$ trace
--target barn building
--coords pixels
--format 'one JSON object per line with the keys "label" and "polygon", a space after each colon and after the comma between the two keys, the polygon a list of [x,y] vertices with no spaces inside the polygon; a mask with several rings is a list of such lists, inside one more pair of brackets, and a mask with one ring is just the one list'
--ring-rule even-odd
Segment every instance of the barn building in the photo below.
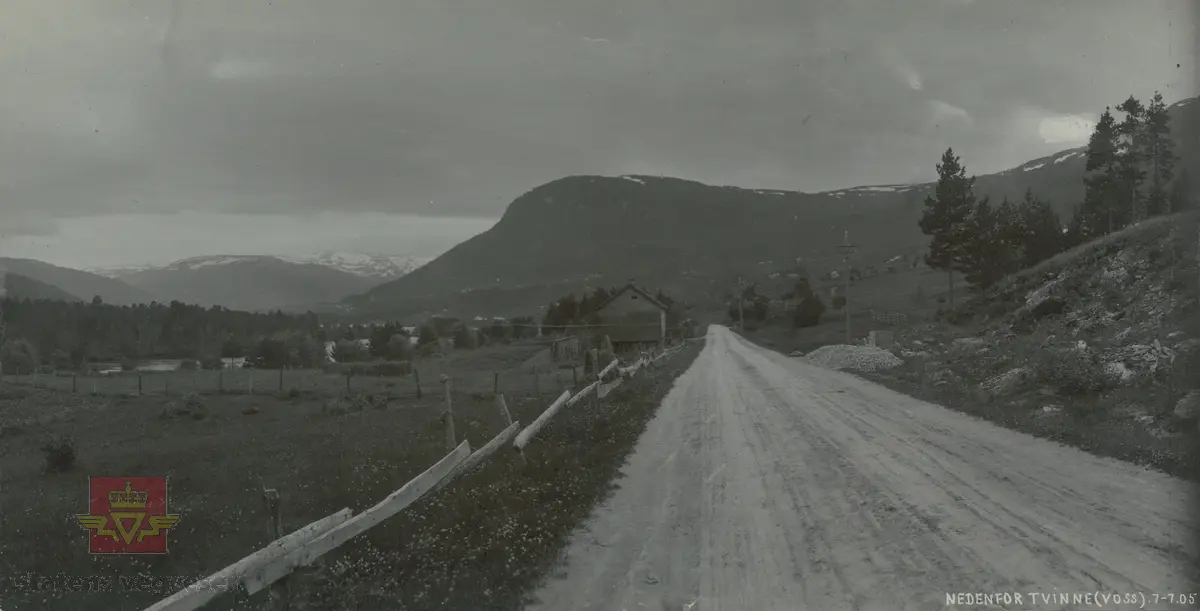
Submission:
{"label": "barn building", "polygon": [[600,333],[609,337],[615,352],[635,351],[663,345],[666,337],[668,307],[647,292],[630,282],[598,307],[596,311]]}

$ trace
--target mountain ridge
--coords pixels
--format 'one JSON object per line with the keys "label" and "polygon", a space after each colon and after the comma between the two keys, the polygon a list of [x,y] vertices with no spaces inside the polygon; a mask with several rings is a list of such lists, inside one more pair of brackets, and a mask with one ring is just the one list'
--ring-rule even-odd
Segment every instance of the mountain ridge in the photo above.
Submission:
{"label": "mountain ridge", "polygon": [[[618,285],[633,277],[645,285],[664,288],[685,299],[719,299],[742,271],[770,262],[777,267],[800,259],[819,265],[837,265],[837,247],[849,230],[860,262],[922,252],[928,242],[917,226],[924,200],[936,183],[868,185],[815,193],[710,185],[687,179],[629,174],[617,176],[579,175],[564,177],[539,185],[514,199],[494,227],[467,240],[409,274],[346,299],[346,305],[363,316],[422,316],[437,313],[467,316],[526,313],[567,292],[577,292],[592,284]],[[976,176],[975,193],[994,202],[1020,200],[1028,190],[1049,203],[1064,221],[1082,198],[1086,147],[1073,147],[1030,160],[1000,172]],[[1189,137],[1199,131],[1195,98],[1174,103],[1169,109],[1180,168],[1200,164],[1200,152]]]}

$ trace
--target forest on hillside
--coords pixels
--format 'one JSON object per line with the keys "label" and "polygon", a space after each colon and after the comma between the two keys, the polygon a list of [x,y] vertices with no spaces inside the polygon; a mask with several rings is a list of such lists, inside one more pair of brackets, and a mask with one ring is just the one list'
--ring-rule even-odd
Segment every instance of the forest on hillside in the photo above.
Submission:
{"label": "forest on hillside", "polygon": [[1179,212],[1196,207],[1195,187],[1186,167],[1176,172],[1178,157],[1174,151],[1169,114],[1161,94],[1156,91],[1147,106],[1132,96],[1114,108],[1106,108],[1095,127],[1087,147],[1084,198],[1074,206],[1071,218],[1063,220],[1032,192],[1027,192],[1023,200],[1015,204],[1005,200],[997,204],[973,194],[974,177],[968,177],[960,158],[948,148],[937,167],[938,180],[934,194],[926,198],[920,227],[931,239],[925,262],[932,268],[946,272],[951,281],[955,273],[962,274],[974,290],[986,290],[1011,273],[1028,268],[1063,251],[1156,216]]}

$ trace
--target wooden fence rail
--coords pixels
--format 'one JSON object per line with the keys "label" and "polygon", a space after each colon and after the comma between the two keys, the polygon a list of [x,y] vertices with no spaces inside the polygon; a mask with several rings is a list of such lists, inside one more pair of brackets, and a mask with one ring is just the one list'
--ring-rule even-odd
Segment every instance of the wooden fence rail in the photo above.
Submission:
{"label": "wooden fence rail", "polygon": [[437,463],[393,493],[375,506],[348,520],[287,554],[277,554],[268,563],[259,565],[242,580],[249,593],[254,594],[290,573],[296,568],[309,565],[317,558],[333,550],[412,504],[434,488],[441,480],[451,475],[456,467],[470,456],[469,442],[464,440],[458,447]]}
{"label": "wooden fence rail", "polygon": [[345,508],[333,514],[310,524],[274,542],[262,549],[157,603],[149,607],[144,611],[192,611],[199,608],[222,593],[230,591],[243,581],[245,576],[277,557],[288,554],[337,526],[346,522],[352,515],[352,510]]}

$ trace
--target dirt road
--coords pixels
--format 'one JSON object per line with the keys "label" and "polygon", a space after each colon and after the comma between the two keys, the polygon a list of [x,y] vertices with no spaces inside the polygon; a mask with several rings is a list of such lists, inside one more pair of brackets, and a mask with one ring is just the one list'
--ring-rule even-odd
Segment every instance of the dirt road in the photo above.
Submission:
{"label": "dirt road", "polygon": [[[1142,606],[1074,596],[1145,594],[1146,608],[1197,608],[1153,597],[1198,593],[1191,570],[1192,528],[1188,513],[1192,485],[1167,476],[1011,431],[889,390],[844,373],[827,370],[759,348],[721,327],[710,327],[704,352],[680,379],[641,438],[616,494],[571,541],[566,565],[538,591],[532,609],[618,611],[773,611],[863,609],[1122,609]],[[947,606],[946,593],[1019,593],[1023,600],[986,600],[988,605]],[[1071,595],[1070,599],[1047,600],[1030,594]]]}

